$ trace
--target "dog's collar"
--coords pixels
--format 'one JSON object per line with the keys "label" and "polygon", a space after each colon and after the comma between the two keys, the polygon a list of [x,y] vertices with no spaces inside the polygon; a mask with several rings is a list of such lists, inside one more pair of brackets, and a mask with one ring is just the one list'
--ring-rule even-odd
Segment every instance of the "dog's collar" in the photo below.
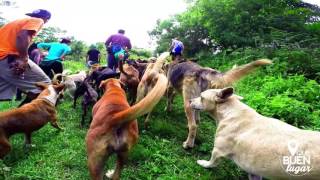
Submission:
{"label": "dog's collar", "polygon": [[47,103],[54,107],[56,105],[54,103],[50,101],[46,98],[42,98],[44,97],[40,98],[36,98],[39,100],[43,100]]}

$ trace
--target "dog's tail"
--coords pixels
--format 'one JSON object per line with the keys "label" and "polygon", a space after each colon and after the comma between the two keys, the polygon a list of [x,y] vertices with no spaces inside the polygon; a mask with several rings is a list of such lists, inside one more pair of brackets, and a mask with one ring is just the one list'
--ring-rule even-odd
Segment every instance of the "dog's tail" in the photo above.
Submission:
{"label": "dog's tail", "polygon": [[161,98],[164,94],[166,90],[168,81],[164,74],[159,74],[158,77],[157,81],[153,89],[148,93],[146,97],[145,97],[140,101],[136,104],[129,108],[114,115],[115,122],[120,123],[125,123],[134,120],[138,117],[143,115],[146,114],[152,110],[155,105],[159,102]]}
{"label": "dog's tail", "polygon": [[153,69],[152,67],[153,72],[159,72],[161,69],[167,58],[168,56],[169,58],[170,54],[169,52],[165,52],[163,53],[159,56],[154,64]]}
{"label": "dog's tail", "polygon": [[[257,68],[261,66],[267,65],[272,63],[273,62],[268,59],[260,59],[244,65],[236,67],[224,73],[222,77],[223,84],[224,88],[226,86],[232,85],[235,82],[248,74]],[[216,87],[219,88],[223,88],[221,87]]]}

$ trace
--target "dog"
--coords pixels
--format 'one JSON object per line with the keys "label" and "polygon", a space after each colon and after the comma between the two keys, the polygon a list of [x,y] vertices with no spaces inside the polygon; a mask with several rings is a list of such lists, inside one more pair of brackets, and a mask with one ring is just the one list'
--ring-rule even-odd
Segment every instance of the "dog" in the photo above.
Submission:
{"label": "dog", "polygon": [[188,122],[188,128],[189,132],[188,135],[187,140],[183,142],[183,148],[187,149],[194,147],[194,142],[196,135],[197,127],[197,123],[200,118],[199,112],[191,109],[189,101],[193,98],[198,97],[203,90],[214,88],[222,88],[228,86],[232,84],[252,71],[257,68],[264,65],[271,64],[272,62],[266,59],[262,59],[260,60],[254,61],[245,65],[237,67],[226,72],[222,73],[216,70],[209,68],[205,68],[191,61],[176,63],[168,69],[168,74],[169,84],[167,92],[167,111],[171,111],[172,109],[171,105],[176,91],[182,93],[184,103],[184,107]]}
{"label": "dog", "polygon": [[[80,126],[83,127],[84,123],[84,120],[87,115],[88,109],[88,108],[91,104],[92,106],[96,103],[98,99],[98,95],[97,91],[94,90],[87,80],[84,80],[83,82],[84,86],[85,84],[86,90],[83,96],[81,106],[82,104],[82,109],[83,115],[82,113],[82,118]],[[92,117],[91,119],[90,117],[90,123],[91,121]]]}
{"label": "dog", "polygon": [[[191,100],[190,106],[194,109],[208,112],[215,119],[217,124],[217,128],[215,136],[214,146],[211,157],[209,161],[203,160],[198,160],[197,163],[203,167],[208,168],[217,166],[219,159],[225,157],[231,159],[242,169],[249,173],[249,178],[263,179],[260,176],[270,179],[299,179],[303,180],[312,179],[316,180],[320,179],[320,132],[308,130],[302,130],[277,119],[266,117],[258,113],[253,109],[240,101],[239,96],[233,94],[233,88],[225,88],[223,89],[210,89],[202,92],[200,97],[195,98]],[[301,176],[293,176],[289,174],[283,166],[283,157],[291,156],[296,153],[291,150],[301,153],[301,151],[305,152],[310,158],[310,171]]]}
{"label": "dog", "polygon": [[114,179],[119,179],[122,168],[126,161],[127,161],[128,153],[136,143],[138,139],[138,126],[136,118],[149,112],[158,102],[165,93],[168,81],[164,75],[158,74],[156,84],[149,94],[135,105],[130,107],[127,101],[125,92],[121,87],[121,82],[116,79],[110,79],[102,81],[100,86],[104,89],[104,94],[94,106],[93,109],[93,119],[87,134],[86,136],[86,140],[88,159],[88,166],[91,177],[92,180],[103,180],[103,173],[104,161],[113,153],[117,153],[117,164],[115,170],[108,171],[107,177]]}
{"label": "dog", "polygon": [[74,82],[73,78],[69,77],[69,75],[67,75],[69,71],[70,70],[66,70],[64,71],[62,72],[64,73],[60,73],[54,74],[52,81],[52,82],[59,83],[63,83],[65,86],[65,90],[63,94],[66,94],[73,99],[74,98],[74,94],[77,87],[75,81]]}
{"label": "dog", "polygon": [[[170,55],[170,53],[168,52],[163,52],[158,58],[155,63],[150,63],[147,67],[143,76],[144,77],[142,77],[137,89],[137,95],[136,102],[138,102],[148,94],[155,85],[155,84],[157,81],[157,77],[159,73],[164,75],[165,74],[162,68],[166,60]],[[145,119],[144,124],[144,125],[146,129],[148,125],[150,120],[149,120],[151,113],[151,111],[150,111]]]}
{"label": "dog", "polygon": [[128,64],[123,64],[123,63],[121,60],[119,63],[119,69],[121,73],[120,76],[120,80],[124,85],[128,93],[128,96],[129,104],[132,104],[136,98],[137,92],[137,88],[140,81],[139,76],[139,71],[135,68],[132,66]]}
{"label": "dog", "polygon": [[62,130],[57,123],[57,116],[55,106],[57,100],[60,92],[64,89],[64,84],[54,85],[49,85],[42,83],[36,83],[36,85],[43,90],[38,97],[29,103],[24,105],[19,108],[14,109],[4,112],[0,112],[0,158],[2,159],[10,152],[11,148],[9,141],[10,136],[19,133],[25,133],[25,146],[31,146],[31,134],[35,131],[39,129],[49,122],[50,122],[53,127]]}
{"label": "dog", "polygon": [[89,80],[94,83],[93,86],[96,90],[100,98],[101,92],[99,88],[99,84],[100,86],[101,81],[111,78],[115,78],[120,76],[120,73],[118,72],[116,72],[111,69],[107,67],[103,67],[97,66],[98,67],[94,67],[89,75]]}

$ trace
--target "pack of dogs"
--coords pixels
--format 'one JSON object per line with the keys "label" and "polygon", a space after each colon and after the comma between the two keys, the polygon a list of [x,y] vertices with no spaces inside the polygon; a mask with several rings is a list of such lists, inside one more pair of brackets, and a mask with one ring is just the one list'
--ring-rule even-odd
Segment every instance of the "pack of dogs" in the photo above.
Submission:
{"label": "pack of dogs", "polygon": [[[89,126],[85,140],[88,159],[87,163],[91,179],[96,180],[102,180],[105,174],[108,179],[120,179],[122,170],[128,159],[129,152],[138,141],[139,133],[137,118],[147,115],[144,121],[145,129],[150,125],[151,112],[165,94],[167,101],[166,111],[170,112],[175,94],[181,94],[183,98],[184,108],[187,120],[188,134],[186,139],[182,144],[183,149],[189,149],[195,147],[195,140],[200,119],[200,111],[207,111],[216,122],[217,126],[213,148],[210,160],[198,160],[197,164],[205,168],[215,168],[221,158],[226,158],[231,160],[247,173],[249,179],[320,179],[320,133],[309,130],[302,130],[277,119],[263,116],[239,100],[243,98],[235,94],[232,85],[258,68],[273,63],[267,59],[261,59],[239,66],[234,67],[226,72],[222,72],[208,67],[203,67],[193,61],[187,60],[176,61],[169,63],[170,54],[166,51],[157,58],[151,58],[147,61],[143,60],[131,61],[131,63],[119,62],[119,72],[115,72],[107,67],[93,66],[88,72],[82,71],[75,74],[65,71],[60,74],[55,74],[51,84],[36,83],[35,86],[43,90],[39,96],[29,103],[17,108],[0,113],[0,158],[2,159],[12,150],[9,140],[10,136],[19,133],[25,133],[25,146],[31,146],[31,134],[50,122],[53,127],[62,130],[57,121],[56,103],[61,98],[67,98],[62,94],[67,94],[73,101],[73,107],[76,108],[78,98],[82,97],[81,107],[82,111],[80,127],[84,129],[86,116],[90,114]],[[280,163],[279,158],[288,154],[288,142],[294,139],[300,148],[307,152],[312,158],[310,171],[302,176],[293,176],[286,172]],[[103,173],[105,163],[112,154],[116,154],[116,169]],[[92,114],[88,112],[92,106]]]}

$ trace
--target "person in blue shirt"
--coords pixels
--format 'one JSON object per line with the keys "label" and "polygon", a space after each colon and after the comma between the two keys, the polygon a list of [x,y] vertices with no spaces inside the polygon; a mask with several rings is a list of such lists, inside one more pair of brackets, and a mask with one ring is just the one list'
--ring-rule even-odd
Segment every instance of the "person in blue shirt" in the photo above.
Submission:
{"label": "person in blue shirt", "polygon": [[70,46],[71,40],[67,38],[63,38],[60,42],[44,43],[40,43],[36,46],[40,49],[43,49],[48,50],[48,55],[44,57],[44,58],[39,65],[44,72],[52,79],[54,75],[52,71],[54,71],[55,74],[64,72],[63,71],[63,67],[62,62],[63,61],[65,56],[71,52],[71,50]]}
{"label": "person in blue shirt", "polygon": [[184,48],[184,46],[182,42],[176,37],[177,38],[172,39],[171,45],[169,49],[169,51],[172,57],[172,60],[179,60],[182,56]]}

